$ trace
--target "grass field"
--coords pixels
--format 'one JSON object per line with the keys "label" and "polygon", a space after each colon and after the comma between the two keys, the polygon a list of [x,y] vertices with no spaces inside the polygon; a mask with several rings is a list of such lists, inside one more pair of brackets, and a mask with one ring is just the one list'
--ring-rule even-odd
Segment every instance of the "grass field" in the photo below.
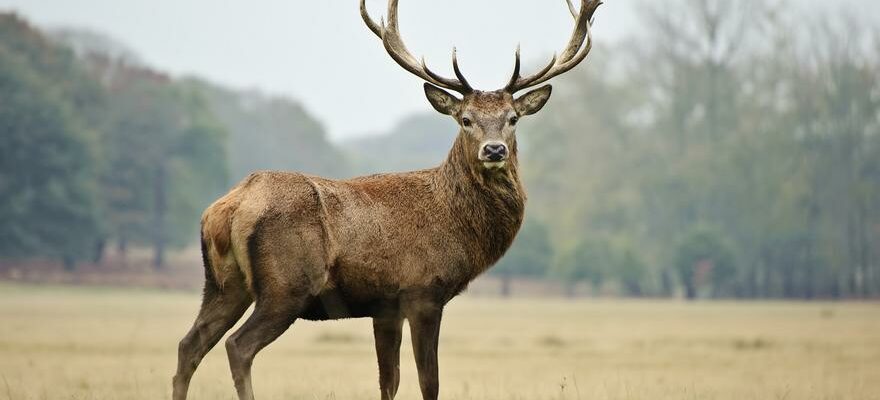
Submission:
{"label": "grass field", "polygon": [[[628,301],[503,300],[463,297],[450,303],[441,335],[441,397],[449,400],[642,399],[880,399],[880,303],[699,303]],[[2,284],[0,294],[0,399],[169,399],[170,381],[175,365],[177,341],[187,331],[198,306],[198,294],[115,289],[39,287]],[[323,323],[297,322],[294,327],[256,358],[253,383],[260,399],[378,399],[378,383],[368,319]],[[211,352],[194,377],[191,399],[233,399],[232,385],[222,344]],[[409,344],[405,337],[399,399],[420,399]]]}

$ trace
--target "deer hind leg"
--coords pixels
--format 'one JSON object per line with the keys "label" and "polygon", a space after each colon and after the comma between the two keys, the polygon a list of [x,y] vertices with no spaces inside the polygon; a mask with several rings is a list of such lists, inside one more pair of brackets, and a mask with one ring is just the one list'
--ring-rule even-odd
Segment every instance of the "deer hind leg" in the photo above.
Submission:
{"label": "deer hind leg", "polygon": [[252,298],[244,285],[228,285],[221,291],[210,276],[206,281],[204,294],[200,311],[191,329],[179,343],[178,363],[177,372],[173,379],[173,400],[186,400],[191,377],[204,357],[216,344],[222,337],[241,317],[252,302]]}
{"label": "deer hind leg", "polygon": [[320,236],[312,232],[287,232],[283,230],[267,229],[256,233],[249,239],[248,250],[256,293],[256,302],[254,312],[241,327],[226,340],[226,347],[231,371],[237,392],[240,400],[254,400],[254,395],[251,380],[251,367],[256,354],[286,331],[307,307],[309,300],[326,280],[326,264],[321,250]]}
{"label": "deer hind leg", "polygon": [[[258,301],[255,310],[242,327],[226,340],[226,346],[229,363],[239,400],[254,400],[254,395],[251,380],[251,368],[255,357],[257,353],[285,332],[303,310],[306,298],[302,297],[297,299],[287,298],[266,299],[264,302]],[[286,304],[276,304],[282,301]]]}

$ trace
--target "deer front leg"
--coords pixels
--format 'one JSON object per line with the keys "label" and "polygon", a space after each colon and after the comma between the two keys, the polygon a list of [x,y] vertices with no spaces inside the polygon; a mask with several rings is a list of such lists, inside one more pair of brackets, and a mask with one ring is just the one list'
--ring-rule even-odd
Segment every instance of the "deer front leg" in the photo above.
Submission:
{"label": "deer front leg", "polygon": [[423,400],[437,400],[439,391],[438,366],[438,350],[439,332],[442,315],[442,306],[437,306],[421,307],[411,314],[407,316],[410,326],[414,352]]}
{"label": "deer front leg", "polygon": [[373,324],[376,350],[378,359],[381,397],[382,400],[393,400],[398,390],[400,378],[399,364],[400,348],[402,336],[402,328],[403,318],[395,316],[393,317],[378,317],[373,319]]}

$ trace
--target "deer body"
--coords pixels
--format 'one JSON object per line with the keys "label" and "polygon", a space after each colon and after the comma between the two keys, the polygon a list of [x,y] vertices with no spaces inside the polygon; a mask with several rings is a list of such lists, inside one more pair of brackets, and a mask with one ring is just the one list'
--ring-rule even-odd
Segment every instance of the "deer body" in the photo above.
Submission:
{"label": "deer body", "polygon": [[[318,320],[382,315],[409,296],[425,297],[444,303],[465,288],[467,284],[494,263],[510,245],[523,219],[525,197],[516,169],[475,171],[455,154],[460,146],[456,146],[447,161],[437,168],[398,174],[383,174],[337,181],[295,173],[265,172],[253,174],[208,209],[205,214],[205,240],[215,281],[222,288],[227,281],[243,278],[248,293],[255,298],[266,283],[284,279],[294,280],[310,295],[301,318]],[[279,260],[278,264],[263,262],[283,255],[291,261]]]}
{"label": "deer body", "polygon": [[[437,354],[442,311],[446,303],[501,257],[513,241],[524,217],[525,194],[520,180],[515,131],[519,118],[539,112],[552,94],[548,84],[515,98],[515,92],[537,85],[567,71],[584,59],[591,49],[590,20],[600,0],[582,0],[580,12],[568,1],[577,25],[563,53],[534,75],[521,77],[518,50],[512,79],[504,89],[488,92],[473,90],[462,75],[453,51],[454,79],[437,75],[409,54],[398,32],[397,0],[389,0],[387,25],[374,23],[361,0],[361,13],[369,29],[379,37],[390,56],[405,69],[426,81],[423,90],[436,111],[455,118],[461,129],[446,160],[436,168],[405,173],[383,174],[338,181],[296,173],[264,172],[252,174],[206,210],[202,219],[202,250],[206,277],[202,305],[191,331],[180,341],[177,372],[173,380],[173,400],[185,400],[191,377],[205,355],[255,302],[254,310],[243,325],[226,340],[226,351],[239,400],[254,400],[250,369],[257,353],[287,330],[297,318],[319,320],[359,317],[372,317],[382,400],[394,400],[399,384],[399,353],[404,318],[409,322],[423,400],[437,400],[439,389]],[[461,99],[443,89],[461,93]]]}

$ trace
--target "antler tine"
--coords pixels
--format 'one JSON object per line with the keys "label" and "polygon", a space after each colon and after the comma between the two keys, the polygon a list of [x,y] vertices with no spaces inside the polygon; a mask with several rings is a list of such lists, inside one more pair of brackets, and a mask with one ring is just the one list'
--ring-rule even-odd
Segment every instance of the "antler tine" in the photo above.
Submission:
{"label": "antler tine", "polygon": [[[415,74],[434,84],[463,94],[473,92],[472,88],[468,85],[467,81],[456,80],[444,77],[434,72],[427,67],[424,56],[422,57],[420,63],[421,69],[427,76],[427,77]],[[456,74],[463,80],[463,76],[461,76],[461,72],[457,70],[456,64],[454,61],[453,65],[456,70]]]}
{"label": "antler tine", "polygon": [[556,65],[558,58],[556,54],[554,53],[549,63],[536,73],[526,78],[521,77],[520,73],[521,69],[521,61],[520,48],[518,45],[517,50],[514,71],[511,79],[505,89],[506,90],[512,93],[533,85],[528,84],[528,83],[541,77],[548,73]]}
{"label": "antler tine", "polygon": [[568,44],[560,57],[561,62],[566,62],[573,58],[584,44],[584,42],[590,30],[591,20],[592,14],[587,15],[590,3],[586,0],[581,0],[581,8],[580,12],[575,19],[576,21],[575,26]]}
{"label": "antler tine", "polygon": [[[602,4],[602,0],[581,0],[581,8],[580,13],[576,14],[576,24],[570,39],[564,51],[559,57],[555,55],[549,64],[538,72],[525,78],[518,76],[519,68],[515,68],[515,74],[505,89],[512,93],[544,82],[568,71],[584,60],[592,48],[593,44],[591,26],[592,17],[598,7]],[[566,0],[571,11],[574,7],[571,0]],[[519,63],[519,54],[516,61]]]}
{"label": "antler tine", "polygon": [[513,71],[512,76],[505,88],[509,89],[513,88],[517,81],[520,77],[521,63],[521,46],[522,45],[518,44],[516,49],[514,70]]}
{"label": "antler tine", "polygon": [[454,51],[453,56],[453,66],[458,79],[447,78],[439,75],[427,68],[424,58],[419,62],[407,49],[400,35],[398,21],[398,0],[389,0],[387,14],[388,24],[377,24],[370,18],[366,9],[365,0],[360,1],[361,15],[369,29],[382,39],[383,44],[390,57],[407,71],[435,85],[464,94],[469,93],[473,90],[461,74]]}
{"label": "antler tine", "polygon": [[[360,0],[360,11],[362,18],[370,30],[375,34],[382,40],[383,34],[383,28],[373,20],[369,15],[368,11],[366,7],[366,0]],[[382,24],[384,26],[384,20]]]}
{"label": "antler tine", "polygon": [[461,71],[458,63],[457,54],[457,50],[454,46],[452,56],[454,73],[461,84],[467,91],[472,91],[472,87],[471,87]]}
{"label": "antler tine", "polygon": [[[566,0],[569,8],[569,10],[572,16],[577,20],[578,18],[577,8],[573,4],[572,0]],[[582,3],[586,1],[587,0],[581,0]]]}

